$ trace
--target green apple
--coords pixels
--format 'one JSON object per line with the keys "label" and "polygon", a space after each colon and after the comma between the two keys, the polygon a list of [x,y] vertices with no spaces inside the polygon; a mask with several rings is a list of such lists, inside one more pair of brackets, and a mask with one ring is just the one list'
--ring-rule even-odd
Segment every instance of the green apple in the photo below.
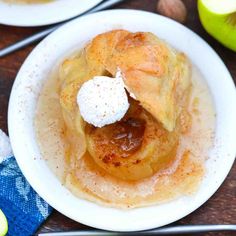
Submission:
{"label": "green apple", "polygon": [[0,236],[5,236],[7,233],[8,229],[8,225],[7,220],[5,216],[1,210],[0,211]]}
{"label": "green apple", "polygon": [[207,32],[220,42],[225,46],[236,52],[236,0],[198,0],[198,8],[200,19],[203,25]]}

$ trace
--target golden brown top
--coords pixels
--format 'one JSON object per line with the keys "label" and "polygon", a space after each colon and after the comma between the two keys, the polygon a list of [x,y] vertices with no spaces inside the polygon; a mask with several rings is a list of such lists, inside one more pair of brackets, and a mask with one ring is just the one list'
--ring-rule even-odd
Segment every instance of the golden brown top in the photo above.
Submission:
{"label": "golden brown top", "polygon": [[[186,112],[188,104],[191,85],[190,78],[190,67],[188,61],[184,55],[179,53],[151,33],[133,33],[123,30],[114,30],[97,36],[76,56],[63,62],[60,72],[60,99],[63,115],[68,131],[73,150],[79,147],[81,153],[91,158],[100,167],[111,175],[124,180],[137,180],[145,178],[170,165],[175,158],[180,136],[184,131],[183,127],[190,127],[191,120]],[[98,75],[104,75],[115,76],[118,68],[121,70],[127,90],[135,95],[136,99],[129,97],[130,107],[124,118],[120,121],[102,128],[96,128],[84,122],[80,115],[79,108],[76,103],[76,96],[79,89],[84,82]]]}
{"label": "golden brown top", "polygon": [[177,52],[151,33],[146,33],[140,32],[136,33],[132,33],[122,30],[115,30],[96,36],[86,48],[86,55],[89,65],[94,68],[98,68],[101,72],[107,71],[114,76],[118,67],[122,72],[125,79],[125,83],[129,91],[133,93],[138,101],[140,101],[142,106],[154,116],[158,120],[162,123],[167,130],[172,131],[175,126],[176,120],[184,103],[183,99],[188,92],[191,85],[190,78],[190,66],[188,61],[184,55]]}

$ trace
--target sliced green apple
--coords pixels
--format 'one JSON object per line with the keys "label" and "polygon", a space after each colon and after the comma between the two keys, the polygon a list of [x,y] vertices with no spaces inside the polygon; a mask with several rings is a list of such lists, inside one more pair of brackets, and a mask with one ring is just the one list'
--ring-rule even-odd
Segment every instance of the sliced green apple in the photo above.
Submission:
{"label": "sliced green apple", "polygon": [[7,233],[8,229],[8,225],[7,220],[5,216],[1,210],[0,211],[0,236],[5,236]]}
{"label": "sliced green apple", "polygon": [[203,25],[207,32],[224,45],[236,52],[236,0],[198,0],[198,8],[200,19]]}

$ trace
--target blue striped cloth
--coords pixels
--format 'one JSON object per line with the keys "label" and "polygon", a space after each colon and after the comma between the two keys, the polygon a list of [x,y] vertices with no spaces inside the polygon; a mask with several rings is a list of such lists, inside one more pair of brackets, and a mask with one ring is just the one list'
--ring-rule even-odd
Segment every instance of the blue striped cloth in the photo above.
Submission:
{"label": "blue striped cloth", "polygon": [[[6,216],[8,221],[8,236],[32,236],[35,232],[50,214],[52,212],[52,208],[34,191],[25,178],[22,174],[20,170],[14,157],[10,157],[2,161],[2,163],[0,159],[0,208]],[[1,144],[0,149],[1,151]]]}

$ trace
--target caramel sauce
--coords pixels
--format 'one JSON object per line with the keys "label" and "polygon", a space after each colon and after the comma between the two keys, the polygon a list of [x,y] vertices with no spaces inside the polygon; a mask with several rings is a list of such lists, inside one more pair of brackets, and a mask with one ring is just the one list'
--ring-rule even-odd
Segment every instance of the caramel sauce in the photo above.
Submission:
{"label": "caramel sauce", "polygon": [[134,118],[130,118],[124,121],[118,122],[107,127],[105,127],[106,131],[110,134],[110,145],[115,146],[115,149],[116,148],[120,149],[122,153],[122,157],[126,157],[132,154],[138,150],[142,144],[145,127],[145,121],[141,119]]}
{"label": "caramel sauce", "polygon": [[117,167],[121,164],[116,160],[119,158],[126,158],[134,154],[141,147],[144,135],[145,127],[145,121],[139,118],[132,118],[130,117],[128,118],[110,125],[105,126],[101,128],[89,127],[89,136],[93,138],[96,148],[98,154],[100,154],[100,158],[104,163],[108,164],[112,164]]}

